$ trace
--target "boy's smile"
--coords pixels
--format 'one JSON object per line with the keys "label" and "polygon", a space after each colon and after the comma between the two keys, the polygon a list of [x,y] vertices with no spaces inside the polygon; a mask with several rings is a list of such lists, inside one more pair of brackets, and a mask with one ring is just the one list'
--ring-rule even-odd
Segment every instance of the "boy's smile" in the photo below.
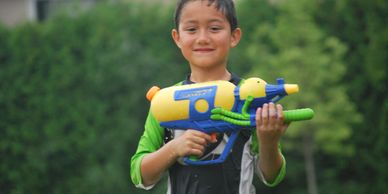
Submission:
{"label": "boy's smile", "polygon": [[183,55],[189,62],[192,69],[195,68],[205,69],[221,67],[226,68],[227,58],[229,53],[229,49],[237,45],[240,39],[240,29],[236,29],[232,33],[230,25],[225,15],[220,11],[216,9],[214,5],[208,5],[208,1],[197,0],[187,3],[182,10],[182,12],[179,23],[179,29],[175,29],[172,31],[172,35],[175,42],[180,49]]}
{"label": "boy's smile", "polygon": [[210,52],[215,50],[216,49],[208,48],[198,48],[194,49],[195,52],[206,53]]}

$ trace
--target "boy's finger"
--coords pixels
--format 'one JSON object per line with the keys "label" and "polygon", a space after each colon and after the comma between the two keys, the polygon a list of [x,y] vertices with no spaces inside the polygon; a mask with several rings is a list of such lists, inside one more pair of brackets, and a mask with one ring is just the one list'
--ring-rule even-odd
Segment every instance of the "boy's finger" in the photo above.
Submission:
{"label": "boy's finger", "polygon": [[268,123],[268,105],[266,102],[263,106],[262,113],[262,125],[266,126]]}
{"label": "boy's finger", "polygon": [[197,144],[203,145],[207,144],[207,139],[199,136],[196,136],[192,138],[192,141]]}
{"label": "boy's finger", "polygon": [[277,107],[277,117],[279,121],[283,122],[284,120],[283,108],[282,105],[278,104],[277,103],[276,109]]}
{"label": "boy's finger", "polygon": [[271,102],[271,104],[270,102],[268,106],[269,112],[268,110],[269,114],[269,123],[270,125],[274,125],[276,123],[277,115],[275,107],[275,104]]}
{"label": "boy's finger", "polygon": [[205,144],[209,142],[214,142],[214,140],[211,135],[200,131],[196,131],[195,129],[195,133],[197,137],[201,139],[202,140],[197,143]]}
{"label": "boy's finger", "polygon": [[187,144],[190,149],[203,150],[204,148],[204,146],[200,144],[193,142]]}
{"label": "boy's finger", "polygon": [[188,156],[193,155],[198,156],[202,156],[203,155],[203,151],[202,151],[199,149],[192,148],[188,154]]}
{"label": "boy's finger", "polygon": [[262,116],[262,109],[260,106],[256,111],[256,126],[260,126],[262,123],[261,114]]}

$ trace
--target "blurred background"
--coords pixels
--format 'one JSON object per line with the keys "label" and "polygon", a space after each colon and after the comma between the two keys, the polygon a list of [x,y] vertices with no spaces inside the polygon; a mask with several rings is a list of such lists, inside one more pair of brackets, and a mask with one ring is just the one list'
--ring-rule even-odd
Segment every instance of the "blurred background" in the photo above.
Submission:
{"label": "blurred background", "polygon": [[[173,26],[173,14],[175,1],[167,0],[0,0],[0,194],[49,193],[61,194],[98,193],[158,194],[166,192],[165,178],[155,188],[148,192],[135,188],[130,180],[130,158],[135,152],[148,110],[149,104],[145,97],[147,90],[154,85],[165,87],[183,80],[189,71],[187,62],[183,58],[171,39],[170,33]],[[277,77],[284,77],[287,83],[298,83],[301,90],[298,94],[285,98],[280,102],[288,109],[311,107],[317,114],[312,121],[291,124],[282,142],[283,152],[287,160],[287,174],[285,180],[277,187],[269,189],[255,178],[257,193],[286,194],[383,194],[388,188],[388,160],[387,138],[388,102],[387,98],[388,68],[388,3],[384,0],[236,0],[240,26],[243,31],[243,37],[238,47],[232,50],[229,63],[230,70],[245,78],[256,76],[274,84]]]}

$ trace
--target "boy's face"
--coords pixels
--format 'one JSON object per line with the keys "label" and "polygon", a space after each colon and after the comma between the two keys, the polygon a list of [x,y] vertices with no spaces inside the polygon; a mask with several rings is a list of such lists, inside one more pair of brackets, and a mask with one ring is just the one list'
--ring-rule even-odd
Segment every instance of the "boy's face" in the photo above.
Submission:
{"label": "boy's face", "polygon": [[229,49],[236,46],[240,40],[241,32],[239,28],[231,32],[231,28],[227,19],[223,13],[215,8],[214,5],[208,6],[208,2],[199,0],[193,1],[187,3],[182,10],[179,25],[179,29],[172,29],[172,35],[175,42],[180,49],[183,55],[189,62],[192,68],[194,67],[201,68],[212,68],[222,66],[226,66]]}

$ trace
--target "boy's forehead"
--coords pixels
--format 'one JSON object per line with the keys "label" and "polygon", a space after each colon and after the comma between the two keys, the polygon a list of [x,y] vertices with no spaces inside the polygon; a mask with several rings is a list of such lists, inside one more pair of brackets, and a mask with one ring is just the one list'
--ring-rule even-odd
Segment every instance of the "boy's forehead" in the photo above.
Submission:
{"label": "boy's forehead", "polygon": [[225,14],[220,10],[217,9],[214,3],[212,4],[208,4],[210,3],[206,0],[195,0],[187,3],[183,8],[181,14],[181,19],[180,17],[181,22],[190,22],[195,21],[201,19],[206,19],[210,21],[227,21]]}

